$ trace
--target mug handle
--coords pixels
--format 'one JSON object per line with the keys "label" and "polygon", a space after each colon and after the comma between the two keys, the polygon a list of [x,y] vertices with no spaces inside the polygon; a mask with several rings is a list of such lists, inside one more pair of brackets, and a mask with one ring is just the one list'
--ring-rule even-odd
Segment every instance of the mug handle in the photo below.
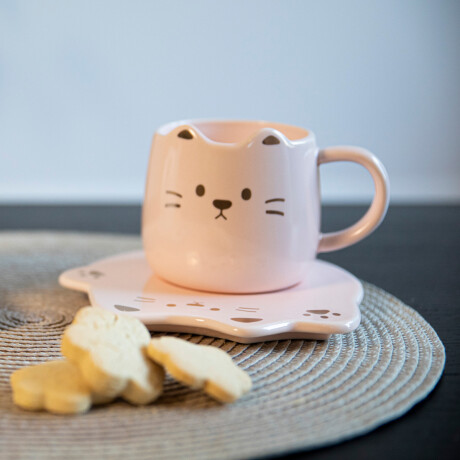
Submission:
{"label": "mug handle", "polygon": [[375,192],[373,200],[369,208],[366,213],[361,219],[351,226],[339,231],[322,234],[321,232],[317,252],[329,252],[343,248],[356,243],[366,237],[380,225],[387,211],[389,203],[389,181],[387,173],[384,166],[377,157],[367,150],[359,147],[347,146],[337,146],[324,149],[319,151],[317,161],[318,166],[324,164],[339,161],[346,161],[358,163],[366,168],[370,173],[374,182]]}

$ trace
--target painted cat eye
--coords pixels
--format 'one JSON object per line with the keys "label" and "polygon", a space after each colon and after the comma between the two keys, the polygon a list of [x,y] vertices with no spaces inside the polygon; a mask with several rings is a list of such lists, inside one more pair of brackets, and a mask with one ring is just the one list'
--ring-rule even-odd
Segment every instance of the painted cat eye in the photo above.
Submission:
{"label": "painted cat eye", "polygon": [[243,188],[241,195],[243,200],[249,200],[251,198],[252,194],[251,190],[249,188],[245,188],[244,190]]}
{"label": "painted cat eye", "polygon": [[205,190],[204,186],[200,184],[196,188],[196,194],[201,197],[202,196],[205,194]]}

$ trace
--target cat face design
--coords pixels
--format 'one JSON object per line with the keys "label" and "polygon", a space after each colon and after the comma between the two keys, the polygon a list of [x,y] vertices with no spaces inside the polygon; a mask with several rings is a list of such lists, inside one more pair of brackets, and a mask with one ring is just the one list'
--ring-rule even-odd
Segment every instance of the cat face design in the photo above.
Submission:
{"label": "cat face design", "polygon": [[[228,219],[224,212],[226,210],[231,208],[235,203],[227,199],[211,199],[209,200],[218,212],[214,219],[224,218],[224,221]],[[175,197],[175,200],[180,202],[169,202],[165,203],[165,207],[168,208],[177,209],[181,207],[180,200],[183,196],[179,193],[171,190],[166,190],[165,194]],[[244,188],[241,192],[241,199],[245,201],[251,200],[252,192],[250,188]],[[195,189],[195,194],[199,197],[204,197],[206,193],[206,187],[202,184],[198,184]],[[273,215],[284,216],[284,211],[270,209],[266,209],[265,214]],[[265,200],[265,204],[273,203],[277,202],[281,203],[285,203],[285,198],[272,198]]]}
{"label": "cat face design", "polygon": [[[195,161],[203,162],[203,174],[198,174],[194,182],[194,178],[189,167],[183,168],[182,175],[176,171],[175,178],[171,181],[175,187],[170,187],[170,181],[165,182],[166,188],[163,192],[164,196],[164,207],[172,212],[182,212],[184,207],[193,207],[196,212],[204,207],[209,207],[213,212],[213,219],[227,221],[233,214],[234,209],[243,206],[252,209],[253,213],[265,212],[266,215],[281,218],[285,216],[285,206],[286,198],[279,193],[275,196],[263,187],[262,191],[256,184],[257,177],[249,177],[246,184],[241,180],[241,185],[238,189],[238,179],[246,173],[251,165],[247,158],[243,158],[239,173],[235,175],[231,192],[226,194],[223,189],[230,187],[226,186],[216,187],[213,180],[215,175],[225,173],[225,167],[213,172],[209,171],[210,164],[217,162],[223,163],[227,152],[218,153],[219,157],[210,158],[206,153],[198,134],[190,128],[182,129],[176,134],[181,150],[186,151],[190,148],[189,157],[195,156]],[[274,150],[282,144],[280,138],[273,134],[267,133],[261,133],[262,135],[248,144],[244,150],[244,155],[250,155],[249,151],[254,142],[259,141],[263,148]],[[198,154],[198,159],[193,151],[194,147],[193,143],[199,144],[201,150]],[[226,158],[235,165],[239,155],[234,153],[233,158]],[[221,185],[223,185],[224,177],[220,176]],[[282,186],[273,188],[282,191]],[[177,181],[178,176],[181,176],[181,180]]]}
{"label": "cat face design", "polygon": [[[212,199],[212,205],[219,211],[215,218],[215,219],[222,218],[227,221],[227,218],[224,213],[224,210],[231,208],[233,204],[232,201],[225,199]],[[202,184],[198,184],[195,189],[195,194],[199,197],[203,197],[206,192],[206,187]],[[246,201],[250,199],[252,195],[252,191],[248,188],[244,188],[241,193],[241,198]],[[181,204],[177,203],[166,203],[165,207],[175,208],[176,209],[181,207]],[[178,198],[182,198],[181,194],[175,191],[167,190],[166,193],[174,196]],[[280,215],[284,215],[285,213],[279,212]],[[284,201],[284,199],[277,199],[280,201]]]}

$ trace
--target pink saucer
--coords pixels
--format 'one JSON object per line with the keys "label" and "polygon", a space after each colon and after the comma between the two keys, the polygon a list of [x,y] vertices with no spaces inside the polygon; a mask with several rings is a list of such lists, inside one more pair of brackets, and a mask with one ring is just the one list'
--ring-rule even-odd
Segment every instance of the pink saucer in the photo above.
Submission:
{"label": "pink saucer", "polygon": [[363,296],[363,288],[358,279],[345,270],[330,263],[317,260],[313,261],[306,280],[291,288],[271,293],[242,295],[209,293],[182,288],[168,283],[154,276],[146,262],[143,251],[135,251],[121,254],[97,261],[90,265],[69,270],[60,275],[59,281],[62,286],[87,293],[92,304],[116,313],[121,313],[139,318],[150,330],[159,331],[182,332],[201,334],[228,339],[243,343],[283,339],[326,339],[332,334],[342,334],[350,332],[357,328],[360,322],[359,305]]}

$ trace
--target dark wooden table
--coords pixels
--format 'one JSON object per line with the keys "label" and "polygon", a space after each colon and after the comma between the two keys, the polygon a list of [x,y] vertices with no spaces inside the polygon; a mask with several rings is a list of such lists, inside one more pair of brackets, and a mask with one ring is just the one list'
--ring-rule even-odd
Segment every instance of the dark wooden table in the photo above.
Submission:
{"label": "dark wooden table", "polygon": [[[337,445],[305,453],[292,453],[288,458],[331,459],[441,459],[460,458],[460,311],[458,307],[460,302],[460,206],[392,206],[383,224],[375,233],[358,245],[320,257],[347,269],[357,276],[386,290],[417,310],[435,329],[446,347],[447,361],[443,377],[431,395],[398,420],[385,425],[366,435]],[[137,234],[140,230],[140,206],[0,206],[0,230],[38,229],[57,230],[75,230]],[[365,208],[360,206],[328,206],[323,209],[323,231],[339,229],[353,222],[363,213]]]}

